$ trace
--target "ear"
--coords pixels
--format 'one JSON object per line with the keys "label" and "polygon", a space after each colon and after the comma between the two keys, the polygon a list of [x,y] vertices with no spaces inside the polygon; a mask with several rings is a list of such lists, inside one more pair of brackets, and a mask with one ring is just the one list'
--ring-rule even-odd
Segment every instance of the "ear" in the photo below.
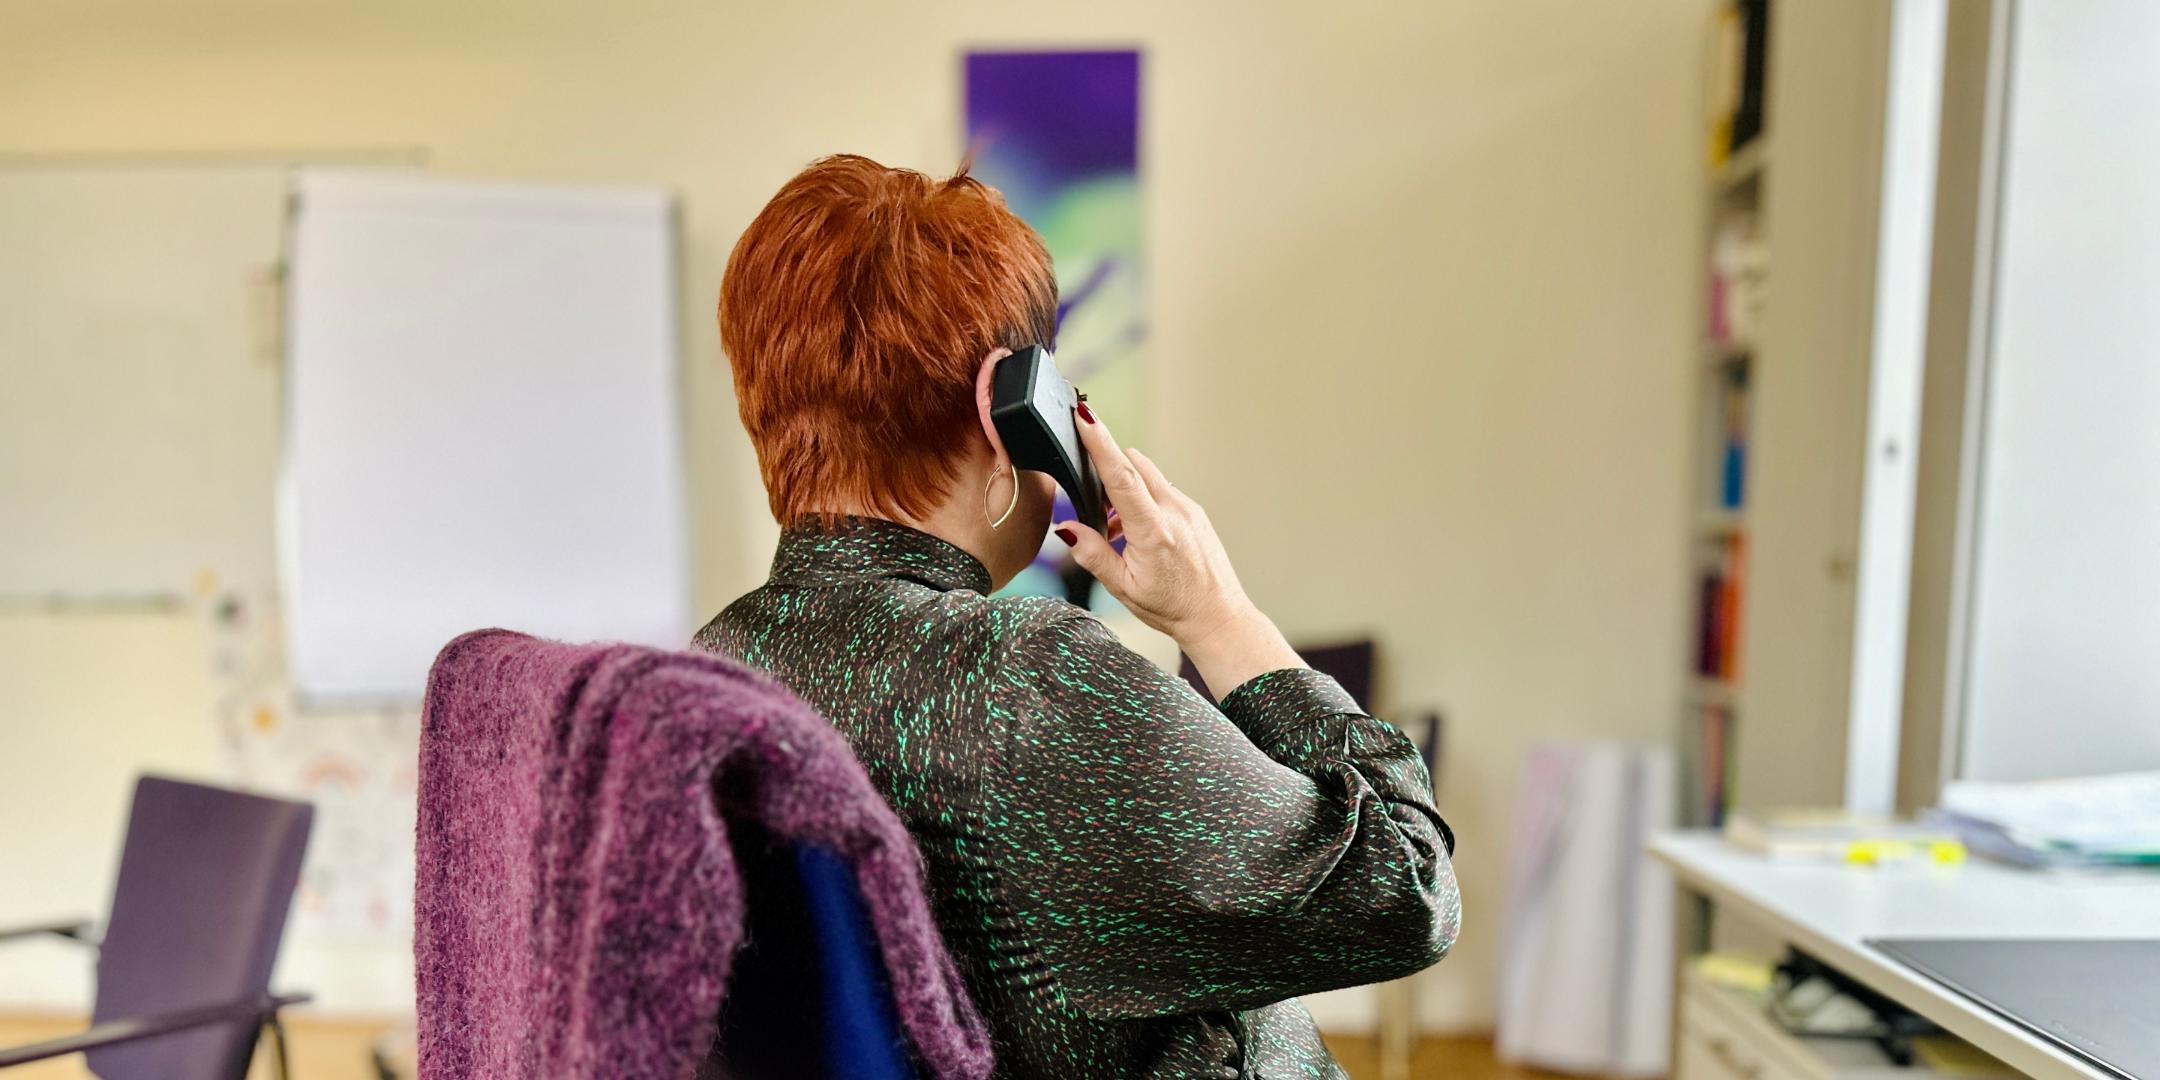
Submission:
{"label": "ear", "polygon": [[975,392],[979,423],[993,453],[994,459],[1001,462],[1010,461],[991,416],[992,377],[998,361],[1012,354],[1012,349],[998,347],[989,352],[977,370]]}

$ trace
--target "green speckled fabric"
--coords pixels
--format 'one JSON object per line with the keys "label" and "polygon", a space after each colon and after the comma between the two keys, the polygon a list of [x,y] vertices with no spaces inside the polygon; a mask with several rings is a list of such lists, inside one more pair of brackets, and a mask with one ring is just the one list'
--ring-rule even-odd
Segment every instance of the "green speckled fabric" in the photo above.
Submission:
{"label": "green speckled fabric", "polygon": [[1393,727],[1369,716],[1329,678],[1304,668],[1266,673],[1237,688],[1217,707],[1118,642],[1093,615],[1059,600],[988,597],[989,575],[974,558],[942,540],[891,522],[848,518],[829,528],[806,523],[784,532],[769,583],[733,603],[698,634],[697,644],[773,673],[842,731],[923,850],[940,924],[998,1041],[998,1076],[1018,1078],[1340,1078],[1297,995],[1400,977],[1439,961],[1454,939],[1460,916],[1449,833],[1433,803],[1430,779],[1411,743]]}

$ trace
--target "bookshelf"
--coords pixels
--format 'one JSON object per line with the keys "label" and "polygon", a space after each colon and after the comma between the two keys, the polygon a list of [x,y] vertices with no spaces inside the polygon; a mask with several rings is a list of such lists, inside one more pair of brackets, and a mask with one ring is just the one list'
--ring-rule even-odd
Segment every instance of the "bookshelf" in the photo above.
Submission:
{"label": "bookshelf", "polygon": [[1749,462],[1761,314],[1768,285],[1768,250],[1761,227],[1763,195],[1770,182],[1772,143],[1764,122],[1768,13],[1764,0],[1733,0],[1720,10],[1714,28],[1707,125],[1705,288],[1702,355],[1697,368],[1701,409],[1694,465],[1689,601],[1694,623],[1683,739],[1690,765],[1689,824],[1720,826],[1731,799],[1732,747],[1738,735],[1743,612],[1750,541]]}

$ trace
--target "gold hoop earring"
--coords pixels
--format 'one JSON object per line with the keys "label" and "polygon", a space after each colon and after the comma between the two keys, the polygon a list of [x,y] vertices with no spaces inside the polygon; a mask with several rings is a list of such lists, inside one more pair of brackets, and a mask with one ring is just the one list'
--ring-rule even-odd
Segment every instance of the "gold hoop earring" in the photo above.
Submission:
{"label": "gold hoop earring", "polygon": [[993,520],[990,513],[990,494],[998,477],[1006,471],[1006,465],[999,461],[987,480],[983,496],[983,517],[992,529],[1000,528],[1010,517],[1017,505],[1018,491],[1017,473],[1015,471],[1012,489],[1012,496],[1004,512]]}

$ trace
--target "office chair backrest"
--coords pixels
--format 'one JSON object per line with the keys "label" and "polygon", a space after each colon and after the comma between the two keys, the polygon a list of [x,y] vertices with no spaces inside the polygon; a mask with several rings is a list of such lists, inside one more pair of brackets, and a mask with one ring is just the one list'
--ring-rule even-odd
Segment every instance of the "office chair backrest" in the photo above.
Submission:
{"label": "office chair backrest", "polygon": [[[1308,666],[1335,679],[1350,696],[1368,710],[1376,707],[1371,699],[1376,659],[1376,644],[1370,638],[1329,645],[1297,645],[1297,650]],[[1181,654],[1180,674],[1193,688],[1212,703],[1215,699],[1190,658]]]}
{"label": "office chair backrest", "polygon": [[849,1080],[914,1080],[919,1075],[908,1055],[908,1036],[895,1011],[892,987],[860,889],[846,858],[816,844],[776,840],[755,822],[735,819],[728,826],[747,905],[744,940],[734,957],[729,993],[722,1006],[716,1043],[696,1080],[768,1080],[772,1078],[845,1077]]}
{"label": "office chair backrest", "polygon": [[1299,653],[1310,667],[1334,678],[1351,697],[1367,710],[1378,708],[1372,699],[1376,661],[1376,645],[1371,639],[1364,639],[1337,644],[1299,647]]}
{"label": "office chair backrest", "polygon": [[[228,1003],[266,994],[312,821],[312,806],[155,777],[144,777],[137,782],[114,897],[99,959],[94,1021],[100,1022]],[[253,1022],[168,1035],[86,1054],[90,1069],[105,1080],[237,1080],[244,1075],[257,1031]]]}

